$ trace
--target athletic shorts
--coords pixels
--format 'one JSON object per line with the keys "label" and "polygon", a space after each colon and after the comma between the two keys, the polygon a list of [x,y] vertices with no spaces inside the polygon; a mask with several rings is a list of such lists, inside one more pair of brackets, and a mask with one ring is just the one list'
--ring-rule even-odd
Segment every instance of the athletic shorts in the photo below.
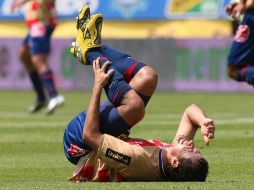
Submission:
{"label": "athletic shorts", "polygon": [[244,17],[240,25],[239,26],[235,36],[231,48],[228,58],[228,65],[237,66],[242,67],[240,66],[249,65],[254,65],[254,9],[251,9],[245,13]]}
{"label": "athletic shorts", "polygon": [[23,41],[23,45],[27,46],[30,48],[30,52],[33,56],[34,55],[42,53],[46,53],[46,54],[50,53],[50,44],[51,36],[54,30],[54,27],[38,23],[36,24],[34,24],[30,27],[29,32]]}
{"label": "athletic shorts", "polygon": [[[64,148],[64,152],[67,159],[72,163],[76,165],[79,160],[82,155],[83,157],[82,151],[88,151],[90,150],[89,146],[84,143],[82,139],[83,129],[84,128],[85,112],[82,112],[74,118],[72,120],[67,126],[65,130],[63,140]],[[75,149],[75,150],[71,151],[73,152],[73,154],[70,152],[72,148],[73,144]]]}

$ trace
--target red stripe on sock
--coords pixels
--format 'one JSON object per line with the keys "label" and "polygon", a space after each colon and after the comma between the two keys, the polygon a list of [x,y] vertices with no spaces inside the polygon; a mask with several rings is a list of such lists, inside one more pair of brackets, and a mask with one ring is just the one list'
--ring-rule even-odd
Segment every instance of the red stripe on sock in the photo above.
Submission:
{"label": "red stripe on sock", "polygon": [[137,62],[135,63],[130,67],[128,69],[123,75],[124,78],[127,83],[129,83],[132,78],[132,75],[133,71],[137,65],[138,64],[141,62]]}
{"label": "red stripe on sock", "polygon": [[114,105],[116,105],[117,98],[119,94],[119,91],[118,91],[113,98],[112,103]]}

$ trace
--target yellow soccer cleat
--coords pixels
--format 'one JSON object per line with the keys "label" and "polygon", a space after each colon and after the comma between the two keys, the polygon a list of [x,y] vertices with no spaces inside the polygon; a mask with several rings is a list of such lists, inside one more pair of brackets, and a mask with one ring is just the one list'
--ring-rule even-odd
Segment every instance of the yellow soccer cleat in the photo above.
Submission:
{"label": "yellow soccer cleat", "polygon": [[73,55],[77,58],[80,63],[85,64],[89,64],[88,60],[86,58],[87,51],[93,48],[100,47],[101,47],[101,35],[102,25],[103,19],[101,14],[94,14],[96,15],[92,16],[90,20],[79,29],[78,28],[78,33],[76,38],[76,42],[73,42],[70,50]]}
{"label": "yellow soccer cleat", "polygon": [[82,29],[84,30],[86,24],[89,20],[91,15],[90,13],[90,9],[88,5],[85,5],[84,7],[79,10],[79,14],[77,18],[76,16],[77,22],[76,28],[78,29]]}

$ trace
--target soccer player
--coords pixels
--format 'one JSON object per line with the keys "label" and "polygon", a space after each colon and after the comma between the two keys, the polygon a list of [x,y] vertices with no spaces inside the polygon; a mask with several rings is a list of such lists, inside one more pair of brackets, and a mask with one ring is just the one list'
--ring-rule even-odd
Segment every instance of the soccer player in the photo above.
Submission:
{"label": "soccer player", "polygon": [[[83,130],[78,133],[82,133],[82,139],[92,151],[75,146],[72,147],[70,153],[82,156],[77,164],[72,181],[80,182],[87,181],[99,181],[103,182],[108,181],[205,181],[208,173],[208,163],[194,146],[193,139],[198,128],[201,127],[201,133],[206,143],[209,143],[210,139],[214,138],[214,132],[215,128],[212,120],[206,117],[202,110],[195,105],[191,105],[185,110],[175,137],[172,144],[168,144],[155,140],[149,141],[141,139],[136,139],[126,138],[121,140],[110,135],[101,133],[101,128],[104,123],[100,123],[100,108],[99,110],[101,92],[103,88],[107,83],[114,71],[110,70],[104,73],[110,62],[106,62],[100,69],[99,58],[93,63],[93,68],[95,75],[95,79],[92,94],[86,114]],[[81,134],[76,133],[68,137],[73,138]],[[115,128],[120,126],[112,124]]]}
{"label": "soccer player", "polygon": [[29,108],[29,112],[33,113],[38,111],[45,106],[46,106],[47,100],[44,90],[48,91],[49,99],[46,111],[46,115],[52,114],[57,107],[64,103],[64,97],[58,94],[55,84],[54,85],[53,73],[48,63],[48,56],[50,52],[50,46],[51,36],[57,24],[57,21],[55,11],[55,0],[14,0],[12,6],[12,10],[14,11],[18,9],[25,4],[26,5],[25,14],[25,20],[28,26],[29,30],[28,34],[23,41],[23,43],[20,49],[20,58],[25,67],[29,74],[30,79],[33,85],[33,89],[35,90],[37,97],[34,105]]}
{"label": "soccer player", "polygon": [[239,20],[241,14],[245,14],[238,28],[232,44],[230,52],[228,58],[228,73],[231,78],[237,81],[242,82],[246,82],[250,85],[254,86],[254,44],[254,0],[241,0],[240,2],[236,2],[229,4],[226,8],[226,13],[234,19]]}
{"label": "soccer player", "polygon": [[[208,170],[208,164],[195,147],[192,140],[198,127],[201,127],[201,132],[207,144],[214,136],[214,125],[212,120],[205,117],[204,113],[197,106],[193,105],[187,108],[184,114],[175,138],[172,145],[167,144],[156,141],[147,141],[140,139],[134,139],[124,138],[125,141],[115,138],[121,134],[128,134],[131,124],[129,126],[125,124],[134,120],[130,119],[137,114],[124,109],[132,100],[132,96],[127,96],[135,92],[129,84],[128,90],[120,100],[119,104],[112,99],[110,95],[110,91],[113,87],[117,100],[122,88],[115,88],[119,82],[123,88],[127,85],[121,78],[117,69],[117,65],[114,61],[110,62],[105,58],[98,57],[93,64],[93,68],[95,75],[95,79],[92,96],[87,111],[80,114],[69,123],[65,131],[64,138],[64,146],[65,154],[69,161],[77,165],[73,181],[141,181],[159,181],[163,180],[182,181],[205,181]],[[95,43],[99,33],[98,29],[101,28],[102,18],[99,13],[90,19],[86,20],[87,24],[85,24],[83,29],[78,32],[76,43],[73,46],[72,52],[82,63],[87,58],[89,62],[89,56],[90,52],[99,52],[91,46],[100,46]],[[100,105],[100,98],[103,86],[109,99],[113,104]],[[142,87],[142,77],[131,84]],[[139,73],[147,67],[146,65],[136,73],[129,83],[130,84]],[[87,10],[85,6],[81,11],[79,16],[82,15],[78,22],[84,18],[83,13]],[[120,118],[126,114],[131,116],[124,119]],[[87,33],[95,35],[97,37],[87,36]],[[121,113],[119,107],[124,106]],[[91,50],[86,50],[89,45]],[[117,80],[111,80],[117,76]],[[114,117],[110,118],[111,112]],[[144,105],[146,99],[143,98]],[[140,119],[138,121],[134,119],[136,124]],[[119,114],[115,114],[118,110]],[[102,133],[108,133],[108,135]]]}

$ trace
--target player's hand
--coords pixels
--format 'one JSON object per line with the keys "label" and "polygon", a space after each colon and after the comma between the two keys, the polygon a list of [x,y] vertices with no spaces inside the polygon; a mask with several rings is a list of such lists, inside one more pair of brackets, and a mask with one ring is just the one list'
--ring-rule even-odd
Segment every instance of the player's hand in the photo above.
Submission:
{"label": "player's hand", "polygon": [[108,61],[104,63],[102,67],[100,69],[99,60],[100,62],[100,58],[96,58],[98,59],[94,60],[93,65],[93,70],[95,74],[95,85],[101,88],[102,88],[107,84],[109,79],[113,73],[114,71],[115,70],[111,69],[106,73],[106,70],[109,64],[110,64],[112,63]]}
{"label": "player's hand", "polygon": [[14,0],[12,5],[11,6],[11,12],[16,12],[19,8],[20,10],[20,8],[25,2],[25,0]]}
{"label": "player's hand", "polygon": [[227,6],[226,6],[225,10],[228,15],[234,20],[238,20],[240,19],[240,15],[244,13],[246,9],[245,5],[243,3],[239,3],[233,2],[235,3],[232,3]]}
{"label": "player's hand", "polygon": [[210,145],[209,144],[210,139],[212,139],[214,138],[215,128],[214,121],[211,119],[207,118],[206,117],[200,126],[201,126],[201,134],[203,137],[204,141],[206,145]]}

